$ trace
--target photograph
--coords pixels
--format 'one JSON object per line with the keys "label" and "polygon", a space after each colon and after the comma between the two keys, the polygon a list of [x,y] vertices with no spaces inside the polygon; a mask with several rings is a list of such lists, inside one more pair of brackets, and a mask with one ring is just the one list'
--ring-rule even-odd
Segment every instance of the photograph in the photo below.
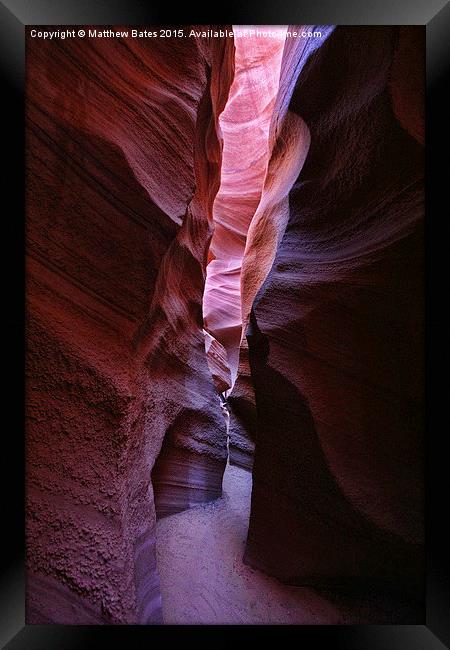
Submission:
{"label": "photograph", "polygon": [[26,330],[27,352],[26,399],[26,621],[33,624],[303,624],[422,623],[424,602],[423,484],[423,225],[424,203],[424,29],[419,26],[182,26],[139,29],[128,27],[28,27],[26,45]]}

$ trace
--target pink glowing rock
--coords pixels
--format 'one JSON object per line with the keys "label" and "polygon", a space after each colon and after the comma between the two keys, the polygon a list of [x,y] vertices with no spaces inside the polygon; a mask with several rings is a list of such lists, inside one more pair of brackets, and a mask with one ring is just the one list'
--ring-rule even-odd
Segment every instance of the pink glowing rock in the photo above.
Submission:
{"label": "pink glowing rock", "polygon": [[245,335],[253,302],[272,265],[277,248],[282,237],[289,215],[288,195],[304,163],[310,144],[309,130],[302,119],[288,110],[299,61],[305,62],[313,48],[311,42],[304,37],[285,42],[279,85],[268,136],[269,162],[259,203],[248,230],[240,278],[242,333],[240,345],[240,356],[237,380],[229,397],[230,415],[229,437],[230,462],[252,469],[254,446],[257,435],[255,397],[248,356],[248,350]]}
{"label": "pink glowing rock", "polygon": [[213,206],[214,232],[211,244],[212,259],[207,266],[207,275],[203,305],[205,328],[226,348],[233,384],[237,373],[242,321],[240,291],[241,268],[249,226],[260,200],[269,157],[268,134],[277,92],[284,41],[285,27],[273,28],[277,35],[270,38],[246,37],[236,38],[235,75],[226,107],[219,120],[224,142],[220,188]]}

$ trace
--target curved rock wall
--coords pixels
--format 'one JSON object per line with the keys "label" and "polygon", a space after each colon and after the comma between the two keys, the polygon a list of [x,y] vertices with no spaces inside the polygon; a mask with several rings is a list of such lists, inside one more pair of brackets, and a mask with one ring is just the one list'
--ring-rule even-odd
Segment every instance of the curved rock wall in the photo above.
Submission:
{"label": "curved rock wall", "polygon": [[[419,28],[373,27],[338,27],[317,48],[287,41],[282,64],[282,77],[271,131],[273,151],[262,200],[250,227],[243,269],[243,321],[253,305],[248,332],[251,371],[257,406],[257,431],[250,524],[245,560],[292,584],[309,584],[369,589],[373,585],[397,589],[420,601],[423,586],[422,401],[423,330],[422,259],[423,175],[423,30]],[[303,149],[292,181],[280,168],[288,160],[292,172],[292,153]],[[269,186],[271,180],[282,188],[275,202]],[[287,138],[282,138],[286,123],[290,125]],[[294,136],[296,124],[300,128],[297,143]]]}
{"label": "curved rock wall", "polygon": [[[27,40],[27,345],[27,623],[141,623],[162,622],[154,546],[155,509],[150,473],[166,435],[165,461],[178,476],[186,495],[176,497],[187,508],[192,500],[192,482],[209,498],[219,490],[226,457],[225,426],[206,361],[203,337],[202,299],[207,252],[211,235],[210,213],[219,184],[221,153],[218,116],[225,104],[233,74],[233,43],[228,39],[106,39],[47,41]],[[188,477],[179,458],[196,459],[202,471]],[[155,491],[163,494],[167,486],[155,480]]]}

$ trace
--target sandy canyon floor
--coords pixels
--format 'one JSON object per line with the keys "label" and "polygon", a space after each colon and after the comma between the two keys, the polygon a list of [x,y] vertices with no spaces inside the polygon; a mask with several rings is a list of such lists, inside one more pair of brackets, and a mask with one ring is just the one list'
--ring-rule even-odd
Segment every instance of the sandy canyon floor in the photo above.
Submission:
{"label": "sandy canyon floor", "polygon": [[[352,623],[355,619],[355,609],[336,604],[308,588],[289,587],[266,575],[243,564],[242,559],[246,539],[250,507],[252,478],[250,473],[238,467],[227,465],[223,485],[223,496],[216,501],[164,518],[157,523],[157,558],[160,577],[164,620],[166,624],[335,624]],[[369,618],[364,606],[358,606],[357,616],[360,620]]]}

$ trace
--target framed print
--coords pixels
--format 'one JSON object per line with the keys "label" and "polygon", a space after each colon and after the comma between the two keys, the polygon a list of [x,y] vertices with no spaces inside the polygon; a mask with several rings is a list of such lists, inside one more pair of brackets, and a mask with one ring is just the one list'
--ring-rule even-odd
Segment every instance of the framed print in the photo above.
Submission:
{"label": "framed print", "polygon": [[[9,519],[2,587],[3,642],[8,649],[92,647],[117,634],[143,642],[170,631],[209,633],[254,630],[342,648],[443,648],[449,643],[447,547],[442,521],[446,458],[430,425],[447,400],[429,384],[432,357],[440,359],[439,322],[432,298],[445,274],[440,200],[445,190],[445,143],[449,8],[444,2],[296,3],[291,6],[245,7],[226,17],[200,17],[192,7],[174,16],[164,8],[137,2],[84,5],[68,2],[12,2],[2,2],[2,67],[6,89],[5,150],[10,176],[6,248],[16,259],[7,266],[9,404],[18,404],[8,441],[5,499]],[[13,263],[18,270],[16,284],[9,281]]]}

